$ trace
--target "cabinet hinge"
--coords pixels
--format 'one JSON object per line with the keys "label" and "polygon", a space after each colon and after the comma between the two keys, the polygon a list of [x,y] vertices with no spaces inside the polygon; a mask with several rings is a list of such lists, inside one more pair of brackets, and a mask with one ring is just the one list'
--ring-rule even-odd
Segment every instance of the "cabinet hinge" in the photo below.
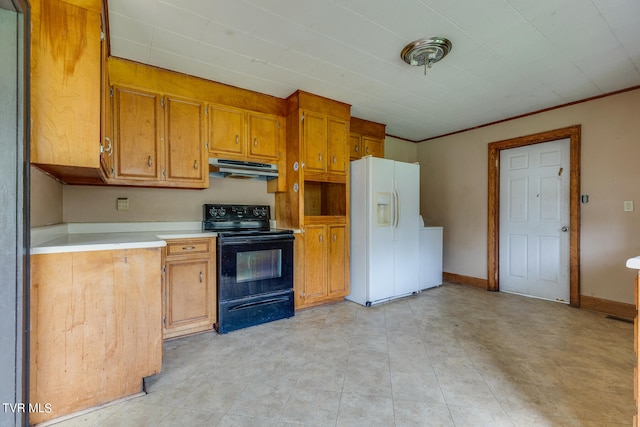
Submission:
{"label": "cabinet hinge", "polygon": [[114,95],[113,87],[110,87],[110,91],[109,91],[111,99]]}
{"label": "cabinet hinge", "polygon": [[302,123],[303,121],[304,123],[305,115],[303,112],[301,119]]}
{"label": "cabinet hinge", "polygon": [[164,95],[161,99],[161,105],[164,109],[165,103],[165,99]]}
{"label": "cabinet hinge", "polygon": [[205,114],[208,114],[209,110],[208,106],[206,106],[205,109]]}
{"label": "cabinet hinge", "polygon": [[163,325],[166,326],[166,316],[163,316]]}
{"label": "cabinet hinge", "polygon": [[162,268],[162,272],[163,274],[166,273],[166,265],[163,265]]}
{"label": "cabinet hinge", "polygon": [[209,149],[209,145],[208,140],[205,144],[205,146],[207,149],[208,150]]}
{"label": "cabinet hinge", "polygon": [[114,169],[112,166],[111,171],[111,176],[114,176]]}
{"label": "cabinet hinge", "polygon": [[166,171],[164,168],[162,171],[162,177],[163,179],[166,178]]}
{"label": "cabinet hinge", "polygon": [[279,120],[277,123],[277,128],[280,129],[281,128],[281,124]]}

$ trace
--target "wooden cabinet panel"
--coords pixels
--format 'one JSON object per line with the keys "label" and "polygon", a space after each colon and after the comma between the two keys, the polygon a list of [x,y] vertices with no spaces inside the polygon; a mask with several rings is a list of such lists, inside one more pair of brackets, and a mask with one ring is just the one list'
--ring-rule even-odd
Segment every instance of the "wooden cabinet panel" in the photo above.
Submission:
{"label": "wooden cabinet panel", "polygon": [[[31,0],[31,55],[30,84],[31,146],[30,161],[65,182],[84,183],[102,183],[100,166],[101,48],[100,30],[101,16],[94,8],[86,8],[56,0]],[[100,3],[95,1],[85,3],[89,7]]]}
{"label": "wooden cabinet panel", "polygon": [[248,153],[250,157],[278,160],[280,147],[278,143],[281,125],[281,119],[277,116],[254,113],[249,113],[247,118],[248,122]]}
{"label": "wooden cabinet panel", "polygon": [[370,155],[376,157],[384,157],[384,145],[383,140],[366,136],[362,136],[362,144],[364,147],[364,151],[363,156]]}
{"label": "wooden cabinet panel", "polygon": [[177,239],[168,241],[165,250],[165,279],[163,287],[164,307],[164,326],[163,335],[165,339],[202,331],[211,330],[216,320],[217,306],[216,288],[215,245],[215,239]]}
{"label": "wooden cabinet panel", "polygon": [[220,105],[208,104],[209,128],[209,152],[214,156],[220,156],[225,154],[242,155],[244,150],[244,143],[245,139],[244,132],[244,110]]}
{"label": "wooden cabinet panel", "polygon": [[114,140],[115,170],[114,179],[145,180],[153,180],[157,181],[161,179],[161,160],[160,136],[161,126],[159,122],[161,106],[161,98],[159,94],[119,87],[114,87],[114,124],[115,136]]}
{"label": "wooden cabinet panel", "polygon": [[327,141],[327,121],[326,116],[317,114],[311,112],[305,111],[303,117],[304,164],[305,172],[326,172]]}
{"label": "wooden cabinet panel", "polygon": [[336,174],[345,174],[347,166],[347,141],[348,127],[347,123],[330,117],[327,122],[327,134],[328,156],[327,160],[328,168],[327,166],[328,172]]}
{"label": "wooden cabinet panel", "polygon": [[305,227],[305,270],[304,293],[303,297],[306,303],[325,297],[327,295],[326,280],[326,259],[327,255],[325,247],[326,245],[326,227],[322,225],[315,225]]}
{"label": "wooden cabinet panel", "polygon": [[207,327],[212,324],[211,305],[207,302],[211,300],[209,293],[213,290],[207,285],[210,281],[211,260],[207,259],[172,261],[166,263],[167,299],[165,327],[169,330],[181,326],[187,325],[191,327],[204,323]]}
{"label": "wooden cabinet panel", "polygon": [[29,417],[31,423],[38,423],[134,394],[142,391],[142,378],[160,372],[162,357],[161,303],[161,248],[150,248],[37,255],[31,255],[30,334],[30,402],[50,402],[53,412],[32,412]]}
{"label": "wooden cabinet panel", "polygon": [[190,182],[195,186],[203,184],[208,176],[208,166],[204,141],[204,103],[167,96],[165,100],[165,122],[166,176],[167,181]]}
{"label": "wooden cabinet panel", "polygon": [[357,134],[351,133],[350,136],[350,159],[352,160],[361,158],[361,136]]}
{"label": "wooden cabinet panel", "polygon": [[344,296],[348,295],[349,291],[349,272],[347,240],[346,226],[329,226],[329,244],[328,281],[328,291],[329,295],[335,295],[340,294]]}
{"label": "wooden cabinet panel", "polygon": [[[102,175],[107,182],[114,172],[113,165],[113,112],[111,106],[111,89],[109,85],[109,76],[107,64],[107,58],[108,54],[107,47],[107,41],[105,38],[100,45],[100,54],[102,58],[100,73],[100,83],[101,87],[100,98],[100,109],[101,113],[100,120],[100,166],[102,169]],[[103,16],[102,21],[102,29],[105,25],[105,21]]]}

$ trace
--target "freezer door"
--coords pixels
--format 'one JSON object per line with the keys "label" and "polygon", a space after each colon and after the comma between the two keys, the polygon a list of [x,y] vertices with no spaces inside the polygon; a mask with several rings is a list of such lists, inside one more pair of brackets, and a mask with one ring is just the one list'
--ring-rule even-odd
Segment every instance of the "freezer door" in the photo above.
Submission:
{"label": "freezer door", "polygon": [[368,220],[368,272],[369,285],[368,290],[368,301],[373,302],[394,297],[394,244],[393,240],[394,234],[393,222],[394,202],[391,196],[390,201],[391,220],[380,226],[376,220],[378,205],[375,194],[392,194],[394,178],[394,161],[372,157],[366,157],[369,164],[367,180],[370,184],[368,210],[367,214]]}

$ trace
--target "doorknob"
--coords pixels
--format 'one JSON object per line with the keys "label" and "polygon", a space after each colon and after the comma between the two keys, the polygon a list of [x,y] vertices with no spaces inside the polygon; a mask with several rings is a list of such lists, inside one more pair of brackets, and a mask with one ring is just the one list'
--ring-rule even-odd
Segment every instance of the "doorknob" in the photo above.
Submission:
{"label": "doorknob", "polygon": [[566,232],[568,231],[568,227],[567,226],[563,226],[561,229],[562,232]]}

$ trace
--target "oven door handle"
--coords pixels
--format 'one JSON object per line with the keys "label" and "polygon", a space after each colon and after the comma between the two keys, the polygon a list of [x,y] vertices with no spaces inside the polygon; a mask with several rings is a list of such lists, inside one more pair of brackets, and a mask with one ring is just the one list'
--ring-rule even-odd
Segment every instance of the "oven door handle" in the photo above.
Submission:
{"label": "oven door handle", "polygon": [[218,245],[234,245],[250,243],[273,242],[287,242],[295,240],[292,234],[285,234],[283,235],[279,235],[249,236],[240,237],[242,236],[231,237],[229,236],[222,237],[218,237]]}
{"label": "oven door handle", "polygon": [[289,300],[289,296],[281,296],[283,297],[270,298],[265,300],[247,303],[241,304],[233,307],[228,310],[230,311],[236,311],[264,305],[272,304],[276,303],[285,302]]}

